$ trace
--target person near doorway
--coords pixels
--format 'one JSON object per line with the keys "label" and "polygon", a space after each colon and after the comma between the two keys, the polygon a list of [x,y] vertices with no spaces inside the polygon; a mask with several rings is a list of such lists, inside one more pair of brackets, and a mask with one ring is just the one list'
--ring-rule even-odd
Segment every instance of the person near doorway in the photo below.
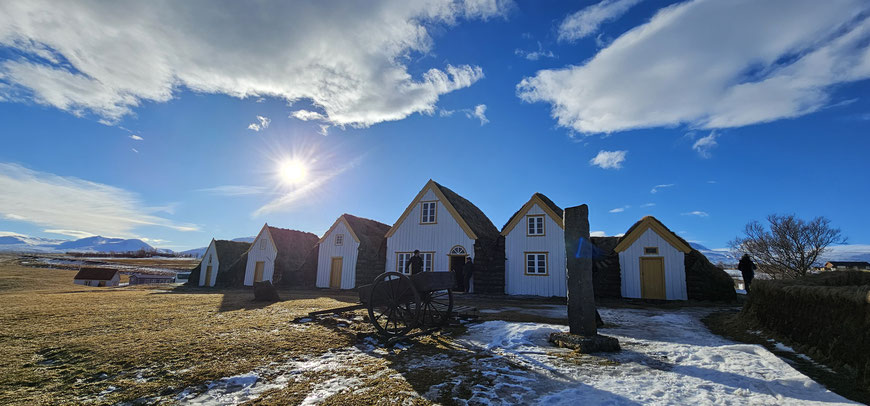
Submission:
{"label": "person near doorway", "polygon": [[423,272],[423,260],[421,256],[419,250],[415,250],[413,255],[408,261],[406,265],[406,271],[410,269],[410,274],[413,275],[418,273]]}
{"label": "person near doorway", "polygon": [[465,263],[462,268],[462,278],[461,291],[466,292],[470,292],[470,282],[474,272],[474,265],[471,257],[468,256]]}
{"label": "person near doorway", "polygon": [[744,288],[747,293],[750,291],[750,285],[754,277],[756,266],[751,259],[748,254],[744,254],[740,260],[738,266],[738,270],[740,270],[742,274],[744,283]]}

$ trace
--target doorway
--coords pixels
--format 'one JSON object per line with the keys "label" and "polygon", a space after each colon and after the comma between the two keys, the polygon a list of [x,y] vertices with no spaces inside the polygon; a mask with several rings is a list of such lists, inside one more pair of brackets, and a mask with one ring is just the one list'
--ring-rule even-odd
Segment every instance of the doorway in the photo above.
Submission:
{"label": "doorway", "polygon": [[341,278],[343,262],[343,257],[333,257],[331,262],[330,275],[330,281],[329,286],[333,289],[341,289]]}
{"label": "doorway", "polygon": [[259,261],[255,263],[254,282],[263,282],[264,266],[265,262],[263,261]]}
{"label": "doorway", "polygon": [[640,257],[640,276],[641,282],[642,298],[647,299],[666,299],[664,263],[662,257]]}
{"label": "doorway", "polygon": [[204,281],[204,285],[207,286],[212,286],[211,280],[212,278],[212,266],[208,264],[206,271],[206,273]]}

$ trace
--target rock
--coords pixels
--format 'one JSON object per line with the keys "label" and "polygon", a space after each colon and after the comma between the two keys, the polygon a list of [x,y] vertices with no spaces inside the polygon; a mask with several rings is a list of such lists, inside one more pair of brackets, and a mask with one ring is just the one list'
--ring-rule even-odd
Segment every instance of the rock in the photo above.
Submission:
{"label": "rock", "polygon": [[587,336],[572,334],[565,332],[557,332],[550,335],[549,341],[555,345],[562,348],[569,348],[584,354],[588,354],[600,352],[617,352],[621,350],[618,340],[615,338],[601,335]]}
{"label": "rock", "polygon": [[253,286],[254,288],[254,300],[259,301],[269,301],[273,302],[282,300],[278,295],[277,288],[269,281],[265,281],[261,282],[255,282]]}

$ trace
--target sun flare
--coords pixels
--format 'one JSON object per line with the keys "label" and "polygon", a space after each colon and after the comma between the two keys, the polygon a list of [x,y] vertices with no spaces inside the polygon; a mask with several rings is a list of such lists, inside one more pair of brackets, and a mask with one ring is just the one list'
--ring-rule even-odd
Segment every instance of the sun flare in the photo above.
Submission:
{"label": "sun flare", "polygon": [[308,170],[305,164],[296,160],[289,160],[280,164],[279,173],[283,182],[290,184],[297,184],[306,180],[308,174]]}

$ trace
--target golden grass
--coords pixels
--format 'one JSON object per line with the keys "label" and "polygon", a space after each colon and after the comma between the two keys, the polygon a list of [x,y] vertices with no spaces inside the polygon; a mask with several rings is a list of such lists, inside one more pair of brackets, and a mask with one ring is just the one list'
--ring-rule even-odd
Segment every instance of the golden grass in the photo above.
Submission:
{"label": "golden grass", "polygon": [[[213,379],[248,372],[256,367],[291,356],[315,355],[331,349],[351,345],[357,338],[350,331],[344,334],[314,323],[303,331],[290,321],[313,310],[347,305],[352,296],[336,299],[318,296],[316,291],[289,293],[296,298],[272,304],[253,303],[251,291],[168,290],[165,286],[141,286],[125,288],[96,288],[71,284],[75,271],[24,267],[17,265],[12,257],[0,257],[0,327],[0,392],[0,404],[78,403],[95,398],[100,403],[113,403],[169,393]],[[118,389],[100,398],[95,397],[110,386]]]}
{"label": "golden grass", "polygon": [[114,263],[133,266],[140,266],[153,267],[186,271],[190,270],[199,264],[200,259],[167,259],[158,257],[156,258],[99,258],[98,261],[109,263]]}

